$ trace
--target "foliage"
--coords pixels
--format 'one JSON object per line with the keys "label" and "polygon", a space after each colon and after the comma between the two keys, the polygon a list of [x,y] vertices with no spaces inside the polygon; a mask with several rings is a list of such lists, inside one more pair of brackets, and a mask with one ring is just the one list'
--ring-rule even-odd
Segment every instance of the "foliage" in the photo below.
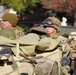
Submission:
{"label": "foliage", "polygon": [[41,3],[43,8],[50,9],[52,9],[59,12],[64,12],[71,13],[71,12],[75,7],[76,9],[76,0],[40,0],[40,4]]}
{"label": "foliage", "polygon": [[13,7],[13,9],[19,12],[23,12],[27,10],[28,11],[32,12],[33,8],[37,7],[38,0],[1,0],[0,3],[0,5],[5,4],[6,4],[11,7]]}

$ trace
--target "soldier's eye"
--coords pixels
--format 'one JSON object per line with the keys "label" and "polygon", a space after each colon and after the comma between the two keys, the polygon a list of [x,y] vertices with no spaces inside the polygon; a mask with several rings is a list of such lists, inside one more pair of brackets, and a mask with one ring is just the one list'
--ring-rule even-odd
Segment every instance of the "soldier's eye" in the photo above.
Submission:
{"label": "soldier's eye", "polygon": [[4,21],[8,21],[6,20],[1,20]]}
{"label": "soldier's eye", "polygon": [[46,28],[46,26],[44,26],[42,27]]}

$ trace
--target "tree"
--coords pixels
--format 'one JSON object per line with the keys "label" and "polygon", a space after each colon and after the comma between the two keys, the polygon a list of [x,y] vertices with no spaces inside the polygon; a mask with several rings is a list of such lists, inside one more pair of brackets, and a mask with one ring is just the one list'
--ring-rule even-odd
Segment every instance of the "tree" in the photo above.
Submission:
{"label": "tree", "polygon": [[[76,15],[75,17],[76,13],[74,10],[76,10],[76,0],[40,0],[40,4],[42,5],[42,8],[47,9],[55,10],[56,12],[65,13],[69,16],[68,17],[72,18],[71,19],[70,21],[72,21],[71,24],[72,25],[73,25],[76,24],[76,23],[73,23],[73,20],[76,19]],[[76,25],[75,25],[75,26],[76,26]]]}
{"label": "tree", "polygon": [[1,0],[0,3],[0,5],[5,4],[6,4],[11,7],[18,12],[21,12],[19,13],[26,11],[26,10],[30,12],[33,12],[33,10],[36,6],[37,7],[38,0]]}
{"label": "tree", "polygon": [[71,13],[71,12],[75,7],[76,9],[76,0],[40,0],[40,2],[42,5],[42,7],[48,9],[52,9],[56,11],[61,12]]}

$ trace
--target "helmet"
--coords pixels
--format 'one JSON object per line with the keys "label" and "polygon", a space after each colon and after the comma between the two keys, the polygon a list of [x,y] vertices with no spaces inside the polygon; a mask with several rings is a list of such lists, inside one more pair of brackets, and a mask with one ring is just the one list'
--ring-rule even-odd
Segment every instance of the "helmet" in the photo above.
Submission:
{"label": "helmet", "polygon": [[15,33],[12,29],[7,28],[5,29],[0,30],[0,36],[3,36],[11,39],[15,39],[16,38]]}
{"label": "helmet", "polygon": [[50,26],[58,30],[59,30],[60,24],[60,20],[58,18],[54,17],[48,17],[47,19],[42,22],[44,23],[42,23],[44,27]]}
{"label": "helmet", "polygon": [[5,14],[1,17],[3,21],[4,20],[10,21],[8,22],[10,23],[14,26],[16,26],[16,25],[18,21],[18,19],[16,15],[12,13],[7,13]]}

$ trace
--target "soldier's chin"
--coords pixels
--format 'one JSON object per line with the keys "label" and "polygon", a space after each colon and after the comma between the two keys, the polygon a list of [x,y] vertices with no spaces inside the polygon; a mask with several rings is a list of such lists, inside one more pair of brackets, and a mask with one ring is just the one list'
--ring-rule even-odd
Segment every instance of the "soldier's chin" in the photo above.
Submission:
{"label": "soldier's chin", "polygon": [[46,33],[47,36],[50,36],[50,33]]}

